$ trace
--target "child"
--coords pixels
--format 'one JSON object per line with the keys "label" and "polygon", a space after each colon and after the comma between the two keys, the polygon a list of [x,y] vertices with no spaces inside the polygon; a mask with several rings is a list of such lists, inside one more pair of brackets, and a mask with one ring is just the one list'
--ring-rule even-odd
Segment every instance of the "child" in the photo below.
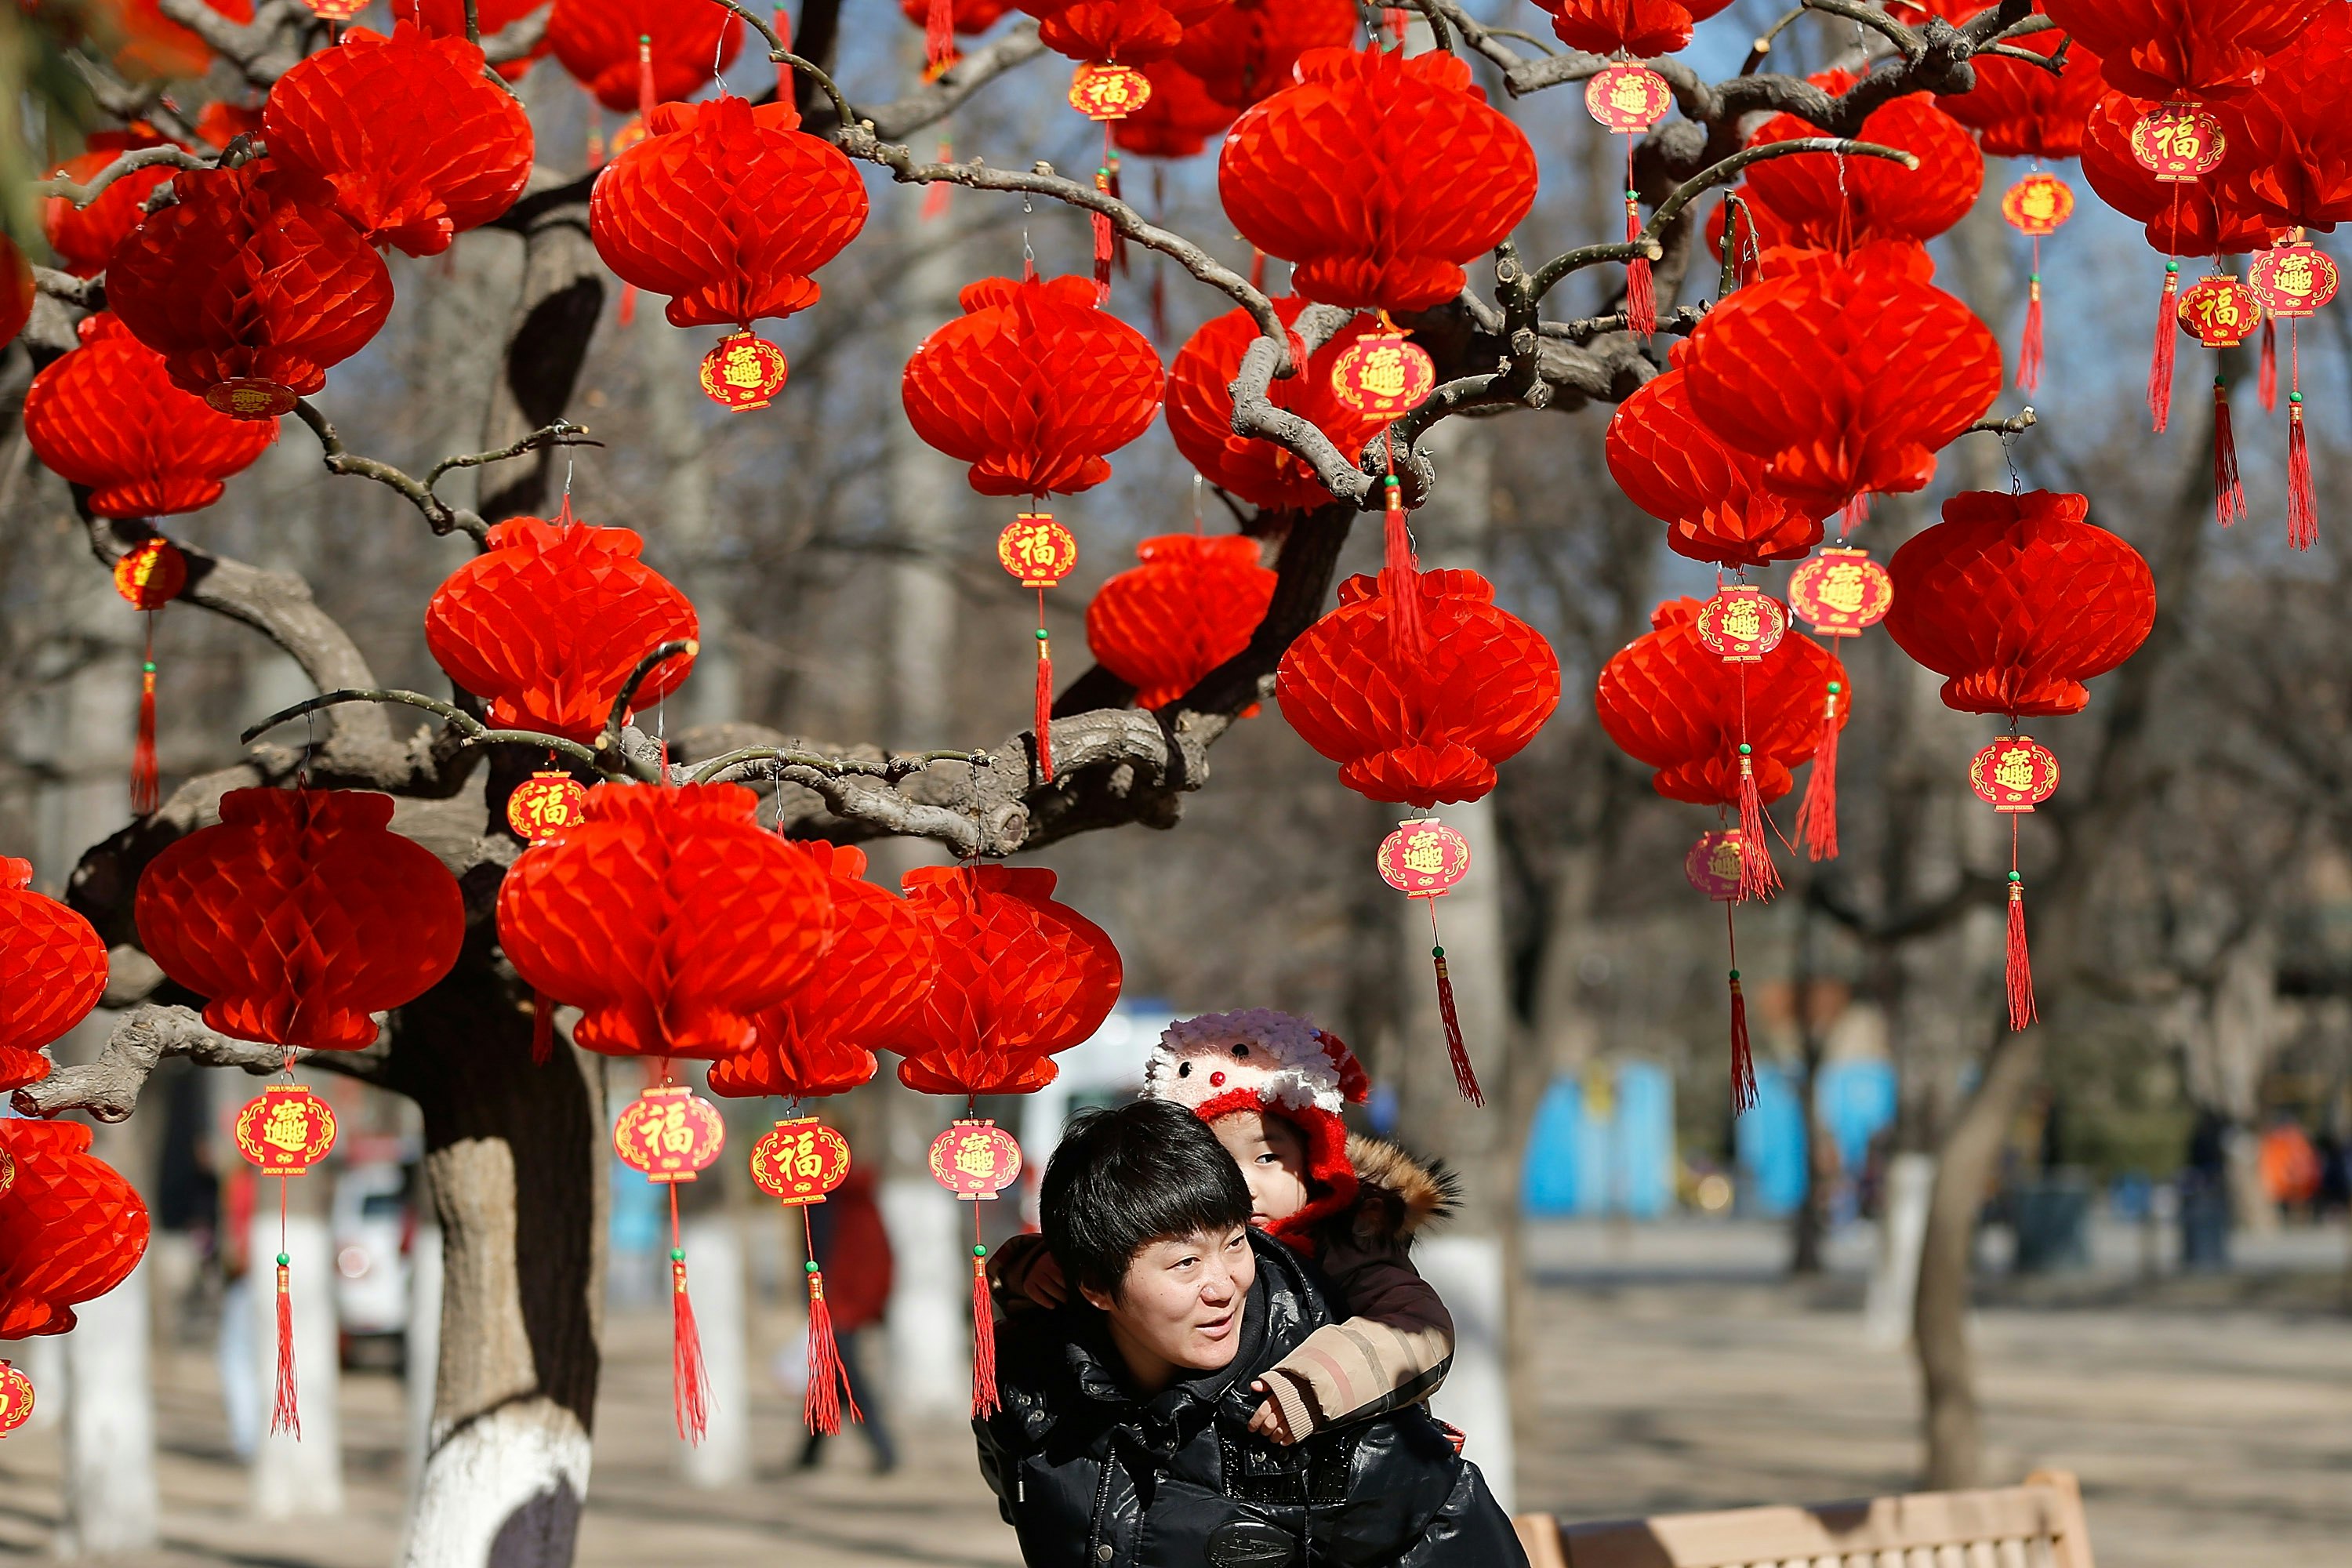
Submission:
{"label": "child", "polygon": [[[1339,1115],[1344,1104],[1366,1098],[1367,1078],[1344,1043],[1304,1019],[1271,1010],[1248,1010],[1179,1021],[1164,1032],[1147,1068],[1145,1098],[1171,1100],[1195,1111],[1240,1165],[1253,1198],[1252,1224],[1315,1259],[1349,1320],[1322,1327],[1252,1385],[1268,1395],[1250,1429],[1284,1444],[1426,1399],[1443,1382],[1453,1354],[1453,1321],[1435,1291],[1413,1271],[1405,1249],[1418,1226],[1452,1211],[1454,1181],[1440,1166],[1423,1165],[1392,1144],[1347,1131]],[[1043,1247],[1000,1248],[999,1285],[1046,1305],[1058,1305],[1066,1291],[1059,1272]]]}

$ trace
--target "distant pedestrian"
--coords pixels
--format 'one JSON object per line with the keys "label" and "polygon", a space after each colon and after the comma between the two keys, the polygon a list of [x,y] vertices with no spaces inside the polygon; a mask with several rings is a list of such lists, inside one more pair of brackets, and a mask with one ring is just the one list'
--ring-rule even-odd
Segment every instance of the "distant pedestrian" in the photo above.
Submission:
{"label": "distant pedestrian", "polygon": [[[863,1415],[862,1428],[872,1448],[875,1472],[887,1474],[897,1467],[898,1458],[877,1385],[865,1371],[865,1331],[881,1323],[892,1288],[894,1260],[888,1235],[877,1198],[873,1174],[868,1167],[856,1167],[827,1201],[810,1209],[810,1225],[815,1261],[823,1271],[825,1296],[851,1395]],[[820,1461],[824,1437],[811,1432],[799,1459],[801,1468],[814,1468]]]}

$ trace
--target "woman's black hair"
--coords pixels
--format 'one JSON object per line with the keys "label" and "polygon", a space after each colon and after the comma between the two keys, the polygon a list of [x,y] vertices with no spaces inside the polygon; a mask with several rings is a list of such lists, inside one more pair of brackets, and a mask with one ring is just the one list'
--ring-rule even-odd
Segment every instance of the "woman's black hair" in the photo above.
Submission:
{"label": "woman's black hair", "polygon": [[1039,1191],[1044,1239],[1066,1272],[1076,1284],[1117,1295],[1134,1257],[1155,1242],[1246,1226],[1252,1214],[1252,1199],[1236,1163],[1193,1111],[1171,1101],[1148,1099],[1113,1109],[1087,1111],[1073,1120],[1050,1161]]}

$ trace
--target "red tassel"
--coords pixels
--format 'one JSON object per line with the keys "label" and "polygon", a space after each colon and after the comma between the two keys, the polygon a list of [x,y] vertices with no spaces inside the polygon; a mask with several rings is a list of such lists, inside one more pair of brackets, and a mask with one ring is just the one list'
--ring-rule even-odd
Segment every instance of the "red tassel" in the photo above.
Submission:
{"label": "red tassel", "polygon": [[972,1299],[974,1334],[972,1414],[976,1418],[991,1415],[1000,1408],[997,1386],[995,1342],[992,1318],[992,1306],[985,1269],[985,1247],[975,1244],[972,1260],[973,1276]]}
{"label": "red tassel", "polygon": [[1403,658],[1419,661],[1424,647],[1419,586],[1419,573],[1398,479],[1392,474],[1386,479],[1383,538],[1384,563],[1381,576],[1382,595],[1387,601],[1391,639]]}
{"label": "red tassel", "polygon": [[1731,1068],[1730,1072],[1730,1094],[1732,1112],[1736,1116],[1754,1107],[1759,1099],[1748,1017],[1740,973],[1736,968],[1729,971]]}
{"label": "red tassel", "polygon": [[2172,393],[2176,342],[2179,329],[2177,319],[2179,284],[2177,261],[2168,261],[2166,278],[2157,319],[2147,394],[2155,433],[2162,433],[2168,428]]}
{"label": "red tassel", "polygon": [[2225,528],[2248,515],[2234,437],[2231,405],[2225,381],[2217,375],[2214,384],[2214,412],[2213,462],[2216,519]]}
{"label": "red tassel", "polygon": [[682,1249],[674,1247],[672,1255],[674,1321],[673,1356],[674,1414],[679,1437],[698,1446],[706,1436],[710,1394],[698,1329],[688,1293],[687,1268]]}
{"label": "red tassel", "polygon": [[828,1436],[839,1434],[845,1405],[851,1420],[863,1422],[838,1349],[818,1265],[813,1259],[805,1265],[809,1296],[809,1334],[806,1388],[803,1407],[804,1422],[809,1431]]}
{"label": "red tassel", "polygon": [[925,37],[927,61],[930,74],[935,76],[954,63],[957,58],[953,37],[953,0],[929,0],[926,14]]}
{"label": "red tassel", "polygon": [[625,284],[619,301],[616,316],[617,324],[622,327],[632,326],[635,316],[638,289],[635,284]]}
{"label": "red tassel", "polygon": [[1782,883],[1770,856],[1766,836],[1766,821],[1748,747],[1743,743],[1740,750],[1739,814],[1742,837],[1740,874],[1738,900],[1769,900]]}
{"label": "red tassel", "polygon": [[544,993],[534,989],[532,1001],[533,1017],[532,1059],[534,1066],[545,1066],[551,1058],[553,1046],[555,1001]]}
{"label": "red tassel", "polygon": [[1264,251],[1253,247],[1250,278],[1252,289],[1263,291],[1265,284],[1265,272],[1267,257]]}
{"label": "red tassel", "polygon": [[1842,542],[1851,531],[1870,519],[1872,504],[1870,492],[1863,491],[1852,496],[1840,512],[1839,536]]}
{"label": "red tassel", "polygon": [[1484,1099],[1461,1027],[1444,946],[1432,947],[1440,1013],[1458,1092],[1473,1106],[1483,1106]]}
{"label": "red tassel", "polygon": [[[945,216],[949,210],[952,187],[947,181],[935,181],[928,186],[919,217],[919,222],[928,224]],[[951,142],[944,139],[938,145],[937,161],[943,163],[952,162],[953,157]]]}
{"label": "red tassel", "polygon": [[[1645,255],[1629,259],[1625,313],[1628,330],[1644,338],[1654,335],[1657,328],[1655,297],[1652,264]],[[1625,194],[1626,239],[1630,244],[1640,237],[1642,227],[1637,194],[1629,188]]]}
{"label": "red tassel", "polygon": [[1051,735],[1051,721],[1054,699],[1054,682],[1048,634],[1041,625],[1037,636],[1037,658],[1034,720],[1040,783],[1050,783],[1054,776]]}
{"label": "red tassel", "polygon": [[[1090,214],[1093,240],[1093,273],[1098,307],[1108,302],[1113,259],[1113,229],[1109,217],[1100,213]],[[1098,189],[1103,183],[1103,176],[1097,173]]]}
{"label": "red tassel", "polygon": [[289,1258],[281,1252],[277,1260],[277,1363],[274,1406],[270,1429],[272,1434],[289,1433],[299,1441],[301,1436],[290,1299]]}
{"label": "red tassel", "polygon": [[2263,323],[2259,362],[2258,389],[2265,413],[2275,413],[2277,402],[2277,363],[2274,318],[2266,315]]}
{"label": "red tassel", "polygon": [[2300,551],[2310,550],[2318,541],[2314,483],[2305,424],[2303,395],[2296,391],[2290,393],[2288,538],[2290,548]]}
{"label": "red tassel", "polygon": [[2018,363],[2017,385],[2029,395],[2038,391],[2043,365],[2043,310],[2041,280],[2037,272],[2030,276],[2029,296]]}
{"label": "red tassel", "polygon": [[2037,1013],[2032,986],[2026,934],[2021,879],[2014,869],[2010,874],[2006,944],[2006,989],[2011,1030],[2019,1032],[2036,1021]]}
{"label": "red tassel", "polygon": [[1811,860],[1835,859],[1839,855],[1836,813],[1836,766],[1839,731],[1838,716],[1841,682],[1828,683],[1824,717],[1813,760],[1812,769],[1800,811],[1800,833]]}
{"label": "red tassel", "polygon": [[143,816],[154,814],[161,805],[160,776],[156,745],[156,719],[155,701],[156,670],[152,658],[152,644],[142,668],[142,693],[131,775],[131,805],[133,816]]}

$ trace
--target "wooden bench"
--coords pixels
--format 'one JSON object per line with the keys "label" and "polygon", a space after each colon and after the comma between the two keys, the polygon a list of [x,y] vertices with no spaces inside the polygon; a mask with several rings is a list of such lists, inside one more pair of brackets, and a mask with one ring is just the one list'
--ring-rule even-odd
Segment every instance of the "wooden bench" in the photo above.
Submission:
{"label": "wooden bench", "polygon": [[2015,1488],[1894,1496],[1811,1507],[1769,1507],[1566,1525],[1549,1515],[1521,1515],[1514,1521],[1533,1568],[2094,1568],[2079,1487],[2068,1471],[2039,1471]]}

